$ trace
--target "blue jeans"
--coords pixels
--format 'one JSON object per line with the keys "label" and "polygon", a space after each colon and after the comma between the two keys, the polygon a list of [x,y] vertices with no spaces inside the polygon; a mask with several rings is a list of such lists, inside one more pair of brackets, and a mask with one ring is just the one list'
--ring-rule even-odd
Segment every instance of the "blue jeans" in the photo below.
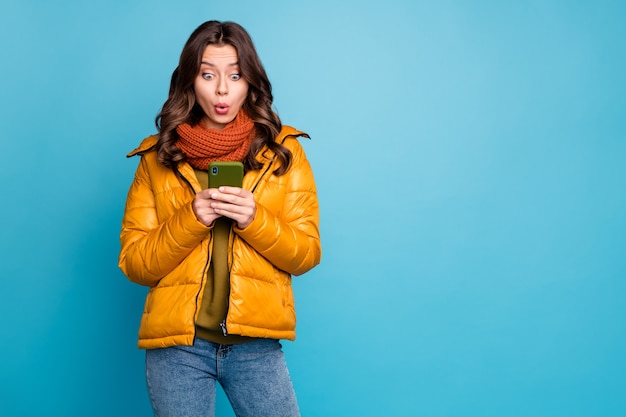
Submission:
{"label": "blue jeans", "polygon": [[219,382],[230,402],[237,417],[277,417],[281,416],[292,417],[300,416],[297,401],[280,342],[272,339],[265,339],[234,345],[220,345],[200,339],[196,339],[193,346],[179,346],[146,350],[146,378],[154,415],[158,417],[211,417],[215,415],[216,390],[216,382]]}

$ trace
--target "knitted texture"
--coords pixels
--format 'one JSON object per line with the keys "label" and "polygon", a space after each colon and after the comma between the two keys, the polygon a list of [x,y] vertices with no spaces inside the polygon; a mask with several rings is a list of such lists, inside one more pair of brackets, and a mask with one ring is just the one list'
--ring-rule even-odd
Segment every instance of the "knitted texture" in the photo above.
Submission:
{"label": "knitted texture", "polygon": [[185,155],[189,163],[195,168],[201,170],[206,170],[212,161],[243,161],[248,153],[251,143],[255,136],[255,130],[254,123],[245,112],[241,109],[235,119],[228,124],[221,130],[213,129],[207,129],[202,123],[192,126],[186,123],[179,125],[176,130],[179,136],[177,145]]}

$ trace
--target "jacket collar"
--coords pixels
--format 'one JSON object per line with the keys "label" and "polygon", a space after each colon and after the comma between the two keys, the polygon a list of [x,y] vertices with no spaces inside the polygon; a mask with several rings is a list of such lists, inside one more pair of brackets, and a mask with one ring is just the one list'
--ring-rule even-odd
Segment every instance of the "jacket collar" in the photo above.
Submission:
{"label": "jacket collar", "polygon": [[[140,155],[152,151],[156,144],[158,139],[158,135],[151,135],[143,140],[139,146],[127,154],[127,157],[131,157],[136,155]],[[283,144],[287,137],[297,137],[301,136],[303,137],[310,138],[310,136],[304,132],[298,130],[290,126],[283,126],[277,138],[276,137],[276,142]],[[268,155],[269,150],[266,148],[260,153],[271,160],[273,155]]]}
{"label": "jacket collar", "polygon": [[125,156],[132,157],[136,155],[141,155],[152,150],[156,144],[158,139],[158,135],[151,135],[143,140],[139,146]]}
{"label": "jacket collar", "polygon": [[[244,177],[244,182],[248,183],[248,187],[253,192],[260,180],[270,169],[275,159],[275,153],[265,146],[256,158],[264,164],[256,175],[248,179]],[[139,146],[127,154],[127,157],[132,157],[154,151],[158,139],[158,135],[153,135],[144,139]],[[198,191],[200,186],[191,166],[186,162],[181,162],[178,166],[178,174],[186,180],[194,190]],[[303,137],[310,138],[309,135],[290,126],[283,126],[279,134],[276,139],[276,142],[283,144],[288,137]]]}

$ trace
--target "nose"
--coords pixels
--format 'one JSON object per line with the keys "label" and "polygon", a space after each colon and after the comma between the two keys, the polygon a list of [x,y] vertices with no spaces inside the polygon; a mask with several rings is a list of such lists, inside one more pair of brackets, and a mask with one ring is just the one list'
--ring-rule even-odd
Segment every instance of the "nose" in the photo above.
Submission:
{"label": "nose", "polygon": [[227,84],[225,79],[223,78],[221,78],[218,82],[217,84],[216,93],[219,96],[226,95],[228,92]]}

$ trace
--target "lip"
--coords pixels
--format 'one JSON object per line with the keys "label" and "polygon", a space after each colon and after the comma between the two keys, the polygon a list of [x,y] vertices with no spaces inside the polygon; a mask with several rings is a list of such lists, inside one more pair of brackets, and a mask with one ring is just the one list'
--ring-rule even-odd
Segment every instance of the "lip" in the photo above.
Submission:
{"label": "lip", "polygon": [[229,109],[229,107],[227,104],[223,103],[219,103],[214,106],[216,113],[220,115],[224,115],[228,113]]}

